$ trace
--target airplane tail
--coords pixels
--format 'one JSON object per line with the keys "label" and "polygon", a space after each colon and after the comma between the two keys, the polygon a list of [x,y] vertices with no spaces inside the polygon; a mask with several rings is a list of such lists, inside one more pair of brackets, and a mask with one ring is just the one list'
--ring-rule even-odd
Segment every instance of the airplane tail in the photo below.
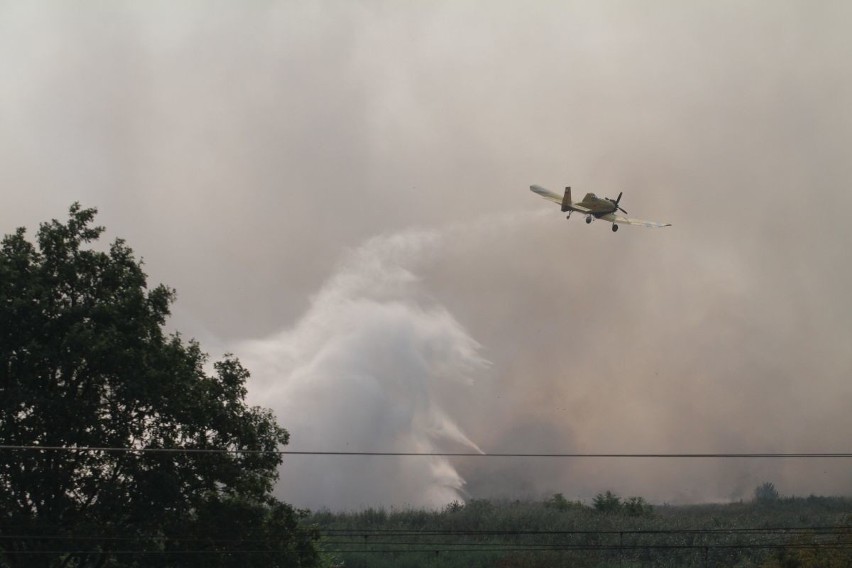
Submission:
{"label": "airplane tail", "polygon": [[562,211],[564,212],[569,210],[572,203],[571,192],[570,186],[566,187],[564,195],[562,202]]}

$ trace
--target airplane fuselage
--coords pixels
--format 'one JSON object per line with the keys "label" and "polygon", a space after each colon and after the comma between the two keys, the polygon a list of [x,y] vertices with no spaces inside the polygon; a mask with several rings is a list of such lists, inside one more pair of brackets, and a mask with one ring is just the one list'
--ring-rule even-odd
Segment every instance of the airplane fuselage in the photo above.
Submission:
{"label": "airplane fuselage", "polygon": [[617,207],[614,201],[606,198],[599,198],[593,193],[587,193],[581,201],[577,202],[563,202],[563,211],[576,211],[591,215],[599,219],[601,216],[615,212]]}

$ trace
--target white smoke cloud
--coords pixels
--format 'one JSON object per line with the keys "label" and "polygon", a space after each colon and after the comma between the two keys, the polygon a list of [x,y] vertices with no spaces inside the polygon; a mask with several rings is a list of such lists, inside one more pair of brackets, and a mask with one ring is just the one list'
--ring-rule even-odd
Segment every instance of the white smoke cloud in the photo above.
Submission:
{"label": "white smoke cloud", "polygon": [[[236,349],[254,376],[249,390],[252,402],[272,408],[291,434],[292,450],[337,451],[437,452],[451,450],[481,451],[445,410],[451,404],[458,405],[460,397],[471,396],[467,388],[488,367],[478,344],[448,310],[422,292],[414,267],[450,242],[455,244],[512,222],[509,218],[478,223],[473,229],[413,230],[375,237],[351,252],[313,298],[306,314],[292,327],[265,339],[243,343]],[[438,506],[463,498],[464,480],[445,457],[351,457],[287,456],[277,490],[286,500],[302,506],[328,506],[339,510],[382,505]]]}

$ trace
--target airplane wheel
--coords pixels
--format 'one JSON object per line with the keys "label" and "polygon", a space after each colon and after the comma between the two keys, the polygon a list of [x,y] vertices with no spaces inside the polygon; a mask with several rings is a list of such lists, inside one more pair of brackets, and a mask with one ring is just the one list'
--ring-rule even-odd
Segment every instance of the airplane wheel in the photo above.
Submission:
{"label": "airplane wheel", "polygon": [[591,216],[587,216],[586,221],[587,224],[590,224],[592,222],[592,218]]}
{"label": "airplane wheel", "polygon": [[614,224],[612,226],[612,231],[614,232],[618,231],[618,225]]}

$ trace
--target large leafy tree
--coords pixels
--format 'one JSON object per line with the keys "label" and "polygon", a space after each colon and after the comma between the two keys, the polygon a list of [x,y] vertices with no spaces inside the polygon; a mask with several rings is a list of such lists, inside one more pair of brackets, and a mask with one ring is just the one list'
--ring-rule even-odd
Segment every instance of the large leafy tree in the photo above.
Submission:
{"label": "large leafy tree", "polygon": [[281,454],[275,453],[289,438],[268,410],[249,406],[244,402],[247,372],[234,357],[227,357],[206,371],[207,359],[198,344],[162,330],[175,292],[162,285],[148,289],[141,263],[121,239],[102,251],[92,247],[104,229],[93,225],[96,210],[73,205],[67,222],[54,221],[40,225],[35,245],[27,240],[24,228],[4,238],[0,252],[0,446],[0,566],[194,566],[310,566],[316,564],[315,534],[299,525],[299,513],[270,496]]}

